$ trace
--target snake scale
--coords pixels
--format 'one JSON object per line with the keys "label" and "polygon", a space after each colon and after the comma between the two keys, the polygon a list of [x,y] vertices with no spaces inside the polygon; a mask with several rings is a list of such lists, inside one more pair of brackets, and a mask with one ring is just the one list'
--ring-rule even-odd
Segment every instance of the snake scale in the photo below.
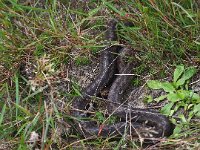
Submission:
{"label": "snake scale", "polygon": [[[82,92],[82,96],[77,98],[73,100],[72,105],[73,108],[71,113],[74,118],[78,118],[80,120],[74,119],[76,127],[81,134],[85,137],[99,137],[106,138],[111,136],[116,137],[122,137],[124,134],[129,133],[135,137],[139,137],[139,133],[143,138],[159,138],[171,135],[173,129],[172,125],[167,117],[157,112],[151,110],[145,109],[133,108],[129,108],[122,104],[121,100],[124,93],[130,84],[131,76],[119,76],[114,79],[114,76],[117,70],[117,55],[120,51],[124,51],[122,47],[118,45],[113,45],[106,48],[101,52],[100,63],[100,68],[99,73],[92,83],[89,84]],[[108,98],[109,103],[107,107],[109,113],[121,119],[117,122],[110,125],[104,125],[100,128],[98,124],[94,121],[86,120],[83,118],[87,118],[87,107],[90,102],[91,96],[97,96],[101,93],[99,92],[111,83],[111,86],[109,91]],[[117,40],[116,30],[117,20],[111,20],[108,25],[108,28],[106,34],[106,40],[110,42]],[[133,67],[133,63],[128,63],[122,68],[120,73],[130,73]],[[153,129],[152,133],[147,135],[145,132],[150,132],[145,129]]]}

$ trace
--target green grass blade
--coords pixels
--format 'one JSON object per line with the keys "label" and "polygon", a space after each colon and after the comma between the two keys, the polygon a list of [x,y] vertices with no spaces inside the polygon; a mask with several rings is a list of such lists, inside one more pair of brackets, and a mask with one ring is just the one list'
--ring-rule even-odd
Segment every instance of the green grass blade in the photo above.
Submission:
{"label": "green grass blade", "polygon": [[193,20],[192,15],[188,14],[190,13],[180,5],[174,2],[171,3],[176,6],[182,10],[187,16],[189,18],[195,23],[194,18]]}
{"label": "green grass blade", "polygon": [[4,104],[1,112],[0,119],[0,127],[2,123],[4,118],[4,115],[6,111],[5,112],[6,108],[6,104]]}
{"label": "green grass blade", "polygon": [[[16,73],[14,77],[15,81],[15,102],[16,100],[15,104],[18,105],[20,104],[20,100],[19,91],[19,85],[18,76]],[[18,107],[16,107],[16,119],[18,116]]]}

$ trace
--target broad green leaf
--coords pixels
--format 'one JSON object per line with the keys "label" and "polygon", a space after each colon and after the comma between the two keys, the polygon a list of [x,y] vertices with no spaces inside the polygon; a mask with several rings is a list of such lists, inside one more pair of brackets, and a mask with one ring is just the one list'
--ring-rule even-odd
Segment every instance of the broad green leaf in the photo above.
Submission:
{"label": "broad green leaf", "polygon": [[181,90],[177,91],[177,93],[180,98],[180,99],[184,99],[189,97],[190,93],[190,91],[184,90]]}
{"label": "broad green leaf", "polygon": [[195,114],[199,112],[200,112],[200,104],[196,105],[195,105],[193,109],[193,113]]}
{"label": "broad green leaf", "polygon": [[180,86],[184,84],[186,80],[190,79],[196,72],[196,69],[194,67],[191,67],[187,68],[182,76],[176,83],[176,87]]}
{"label": "broad green leaf", "polygon": [[194,67],[190,67],[186,69],[182,77],[183,78],[186,80],[190,79],[197,71]]}
{"label": "broad green leaf", "polygon": [[170,93],[175,91],[175,89],[173,85],[172,84],[172,83],[167,82],[163,82],[161,85],[161,86],[165,92],[170,92]]}
{"label": "broad green leaf", "polygon": [[173,76],[174,83],[178,80],[183,73],[184,71],[184,66],[182,65],[178,65],[175,70],[174,73],[174,78]]}
{"label": "broad green leaf", "polygon": [[182,78],[178,80],[175,84],[176,88],[178,88],[180,86],[184,85],[185,81],[184,78]]}
{"label": "broad green leaf", "polygon": [[147,81],[147,84],[149,88],[154,89],[161,89],[162,87],[162,82],[161,82],[157,80],[151,80]]}
{"label": "broad green leaf", "polygon": [[192,90],[192,92],[190,92],[190,96],[192,100],[197,100],[198,101],[199,100],[200,102],[200,95],[196,93],[195,94]]}
{"label": "broad green leaf", "polygon": [[177,93],[181,99],[187,99],[185,98],[192,100],[196,100],[198,103],[198,99],[200,102],[200,96],[196,93],[194,93],[194,91],[183,90],[179,90],[178,92],[177,90]]}
{"label": "broad green leaf", "polygon": [[174,103],[170,103],[166,104],[161,110],[161,113],[168,116],[171,114],[171,108],[173,107]]}
{"label": "broad green leaf", "polygon": [[172,102],[176,102],[182,99],[180,97],[177,93],[171,93],[167,95],[167,99]]}
{"label": "broad green leaf", "polygon": [[162,95],[154,99],[154,101],[159,102],[163,100],[168,96],[166,95]]}

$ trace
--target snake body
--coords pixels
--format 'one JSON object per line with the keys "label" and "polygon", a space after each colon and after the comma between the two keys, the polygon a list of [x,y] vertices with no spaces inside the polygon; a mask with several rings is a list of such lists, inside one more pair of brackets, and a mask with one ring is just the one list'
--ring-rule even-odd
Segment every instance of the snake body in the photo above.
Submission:
{"label": "snake body", "polygon": [[[152,137],[155,138],[165,137],[163,136],[169,136],[172,132],[173,127],[168,118],[160,113],[145,109],[131,108],[125,107],[123,104],[121,107],[121,100],[124,93],[128,87],[132,76],[118,76],[114,81],[109,91],[108,97],[109,103],[107,108],[109,113],[114,115],[120,118],[120,121],[111,125],[104,125],[101,130],[95,121],[75,120],[76,126],[83,136],[87,137],[96,136],[94,137],[100,136],[104,138],[111,136],[120,137],[127,133],[131,133],[132,136],[138,136],[138,131],[143,130],[144,126],[154,128],[154,132],[146,138]],[[100,70],[98,75],[91,84],[90,84],[84,89],[82,93],[82,97],[79,97],[74,100],[72,104],[73,108],[72,112],[72,116],[79,118],[83,118],[87,117],[87,113],[85,113],[86,107],[90,101],[90,96],[98,96],[101,90],[106,86],[111,83],[113,79],[117,69],[117,57],[116,53],[122,50],[122,46],[114,45],[104,49],[101,54],[100,65]],[[117,39],[116,30],[116,21],[112,20],[109,24],[106,34],[106,41],[113,41]],[[129,63],[123,68],[120,73],[129,73],[133,67],[133,63]],[[127,124],[127,120],[130,122]]]}

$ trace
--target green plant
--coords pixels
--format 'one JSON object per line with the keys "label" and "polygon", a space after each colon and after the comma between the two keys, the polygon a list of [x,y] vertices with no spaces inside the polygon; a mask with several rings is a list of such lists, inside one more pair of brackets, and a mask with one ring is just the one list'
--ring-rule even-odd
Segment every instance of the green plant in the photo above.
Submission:
{"label": "green plant", "polygon": [[[76,140],[70,140],[66,143],[62,136],[56,136],[63,132],[59,129],[64,129],[68,130],[68,127],[61,127],[63,121],[68,124],[68,117],[71,100],[76,97],[81,95],[80,91],[81,87],[76,83],[73,74],[68,74],[68,63],[74,62],[78,67],[97,61],[94,59],[90,60],[91,55],[98,57],[100,52],[106,45],[104,35],[107,28],[106,24],[110,19],[115,18],[119,19],[118,30],[119,43],[134,49],[134,55],[142,64],[134,69],[134,73],[138,75],[133,82],[134,86],[139,86],[144,81],[144,77],[149,72],[157,76],[161,76],[162,71],[165,78],[165,64],[171,65],[171,62],[178,64],[191,60],[189,64],[195,64],[199,62],[200,54],[200,44],[199,31],[200,27],[199,14],[199,4],[197,0],[167,1],[154,0],[148,1],[129,1],[120,0],[116,1],[96,0],[86,1],[60,0],[26,1],[18,0],[0,0],[1,15],[0,20],[1,24],[0,37],[0,146],[4,149],[28,149],[30,134],[34,131],[40,135],[39,149],[75,149],[79,148],[86,149],[91,146],[95,149],[140,149],[140,146],[134,140],[126,141],[127,138],[123,138],[118,142],[99,138],[88,141],[79,137],[74,133],[69,133],[68,137],[76,138]],[[175,132],[178,136],[179,140],[165,140],[153,146],[154,149],[172,149],[176,147],[180,149],[198,149],[200,144],[199,138],[200,132],[200,123],[192,120],[188,123],[188,113],[180,116],[180,119],[175,119],[176,127]],[[36,80],[38,84],[35,91],[30,90],[30,86],[24,77],[23,81],[20,71],[21,65],[39,61],[46,54],[48,62],[36,64]],[[109,124],[110,117],[105,116],[100,108],[99,113],[87,119],[94,119],[99,125]],[[130,27],[123,24],[123,20],[132,22],[135,25]],[[171,111],[175,110],[175,106],[181,102],[175,102]],[[193,102],[189,112],[194,113],[193,108],[194,104]],[[64,82],[70,86],[65,86],[60,78],[65,78]],[[195,107],[198,111],[199,104]],[[56,72],[52,73],[53,68]],[[188,138],[184,137],[189,134]]]}
{"label": "green plant", "polygon": [[173,76],[173,82],[161,82],[157,80],[149,80],[147,83],[148,87],[152,89],[162,89],[167,93],[164,95],[162,95],[154,99],[150,96],[147,96],[149,102],[154,101],[159,102],[163,100],[167,99],[168,103],[161,109],[161,113],[168,116],[173,116],[178,110],[183,109],[185,113],[181,114],[180,112],[178,115],[179,120],[176,119],[172,117],[172,123],[176,126],[174,130],[173,135],[175,137],[186,136],[190,135],[190,128],[191,120],[194,116],[196,117],[200,117],[200,96],[192,90],[189,89],[189,81],[194,74],[196,73],[196,69],[194,67],[190,67],[186,68],[182,65],[178,65],[175,70]]}
{"label": "green plant", "polygon": [[[190,67],[186,68],[182,65],[178,65],[175,70],[173,76],[173,82],[163,82],[156,80],[149,80],[147,83],[148,87],[152,89],[162,89],[167,93],[151,100],[158,102],[167,99],[169,103],[164,106],[161,110],[162,113],[168,116],[171,116],[181,108],[185,109],[184,110],[184,111],[189,112],[188,115],[188,120],[189,122],[191,118],[195,116],[200,116],[200,96],[192,90],[189,89],[189,79],[196,73],[196,69],[194,67]],[[182,115],[182,120],[184,116]],[[151,97],[148,98],[151,99]]]}

